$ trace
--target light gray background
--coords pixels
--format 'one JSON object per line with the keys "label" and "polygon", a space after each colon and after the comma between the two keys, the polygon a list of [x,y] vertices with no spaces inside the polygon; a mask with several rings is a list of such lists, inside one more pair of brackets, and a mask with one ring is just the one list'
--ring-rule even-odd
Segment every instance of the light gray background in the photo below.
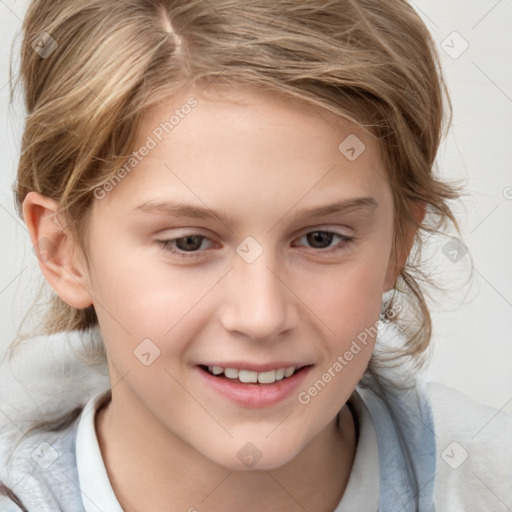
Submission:
{"label": "light gray background", "polygon": [[[499,409],[512,410],[512,172],[511,168],[512,120],[512,0],[416,0],[414,5],[429,27],[439,47],[454,106],[454,118],[451,131],[440,151],[438,161],[440,171],[446,178],[466,180],[467,198],[455,207],[463,228],[463,238],[473,257],[475,272],[470,284],[465,284],[469,260],[466,256],[456,263],[451,262],[442,252],[446,239],[436,241],[430,249],[432,274],[439,275],[453,292],[448,296],[437,296],[438,302],[432,305],[434,324],[434,353],[428,376]],[[21,318],[30,303],[40,275],[26,229],[14,212],[11,188],[15,174],[23,123],[23,110],[19,102],[8,111],[8,64],[11,45],[20,28],[27,1],[2,0],[0,4],[0,89],[2,168],[0,175],[0,277],[1,345],[11,342]]]}

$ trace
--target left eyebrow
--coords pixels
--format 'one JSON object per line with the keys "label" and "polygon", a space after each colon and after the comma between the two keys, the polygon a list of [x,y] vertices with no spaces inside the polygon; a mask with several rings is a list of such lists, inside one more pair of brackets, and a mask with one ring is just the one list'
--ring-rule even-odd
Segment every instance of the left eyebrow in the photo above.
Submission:
{"label": "left eyebrow", "polygon": [[316,217],[321,217],[355,210],[364,209],[374,210],[379,206],[376,200],[372,197],[359,197],[335,202],[310,209],[302,209],[297,211],[293,216],[293,221],[301,220],[305,218]]}

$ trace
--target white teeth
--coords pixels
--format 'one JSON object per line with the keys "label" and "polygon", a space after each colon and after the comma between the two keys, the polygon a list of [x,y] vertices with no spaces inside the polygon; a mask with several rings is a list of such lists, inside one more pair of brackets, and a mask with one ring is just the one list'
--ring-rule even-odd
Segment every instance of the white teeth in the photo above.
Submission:
{"label": "white teeth", "polygon": [[225,376],[229,378],[238,378],[239,376],[239,369],[227,368],[223,370],[225,371],[224,372]]}
{"label": "white teeth", "polygon": [[272,383],[276,381],[275,377],[276,373],[275,370],[265,372],[261,372],[257,374],[257,381],[260,383]]}
{"label": "white teeth", "polygon": [[284,375],[285,377],[289,377],[294,373],[295,367],[292,366],[285,369]]}
{"label": "white teeth", "polygon": [[294,374],[297,368],[295,366],[262,372],[259,372],[242,369],[230,368],[224,368],[217,366],[208,366],[208,370],[212,375],[219,375],[224,373],[227,378],[234,379],[238,379],[244,383],[253,383],[270,384],[282,380],[291,376]]}
{"label": "white teeth", "polygon": [[239,370],[238,373],[238,377],[241,382],[248,383],[254,383],[258,382],[258,372],[245,370]]}

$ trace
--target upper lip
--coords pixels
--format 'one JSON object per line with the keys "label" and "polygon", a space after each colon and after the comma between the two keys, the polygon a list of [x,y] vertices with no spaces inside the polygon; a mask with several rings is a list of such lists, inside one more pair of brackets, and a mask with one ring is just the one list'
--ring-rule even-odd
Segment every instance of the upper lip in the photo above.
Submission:
{"label": "upper lip", "polygon": [[313,363],[307,363],[284,361],[270,362],[272,363],[256,364],[254,362],[232,361],[228,362],[222,361],[210,362],[201,363],[200,366],[215,366],[223,368],[228,368],[241,369],[258,372],[264,372],[284,368],[294,367],[298,369],[302,367],[311,365]]}

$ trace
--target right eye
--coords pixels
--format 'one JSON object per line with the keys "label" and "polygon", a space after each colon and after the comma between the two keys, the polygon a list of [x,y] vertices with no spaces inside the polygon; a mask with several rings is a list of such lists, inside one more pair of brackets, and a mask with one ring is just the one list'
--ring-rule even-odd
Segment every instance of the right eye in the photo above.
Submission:
{"label": "right eye", "polygon": [[203,235],[193,234],[189,234],[187,235],[176,238],[164,240],[158,240],[158,243],[162,246],[165,251],[184,257],[192,257],[199,252],[201,248],[206,249],[202,247],[204,241],[209,241],[209,239]]}

